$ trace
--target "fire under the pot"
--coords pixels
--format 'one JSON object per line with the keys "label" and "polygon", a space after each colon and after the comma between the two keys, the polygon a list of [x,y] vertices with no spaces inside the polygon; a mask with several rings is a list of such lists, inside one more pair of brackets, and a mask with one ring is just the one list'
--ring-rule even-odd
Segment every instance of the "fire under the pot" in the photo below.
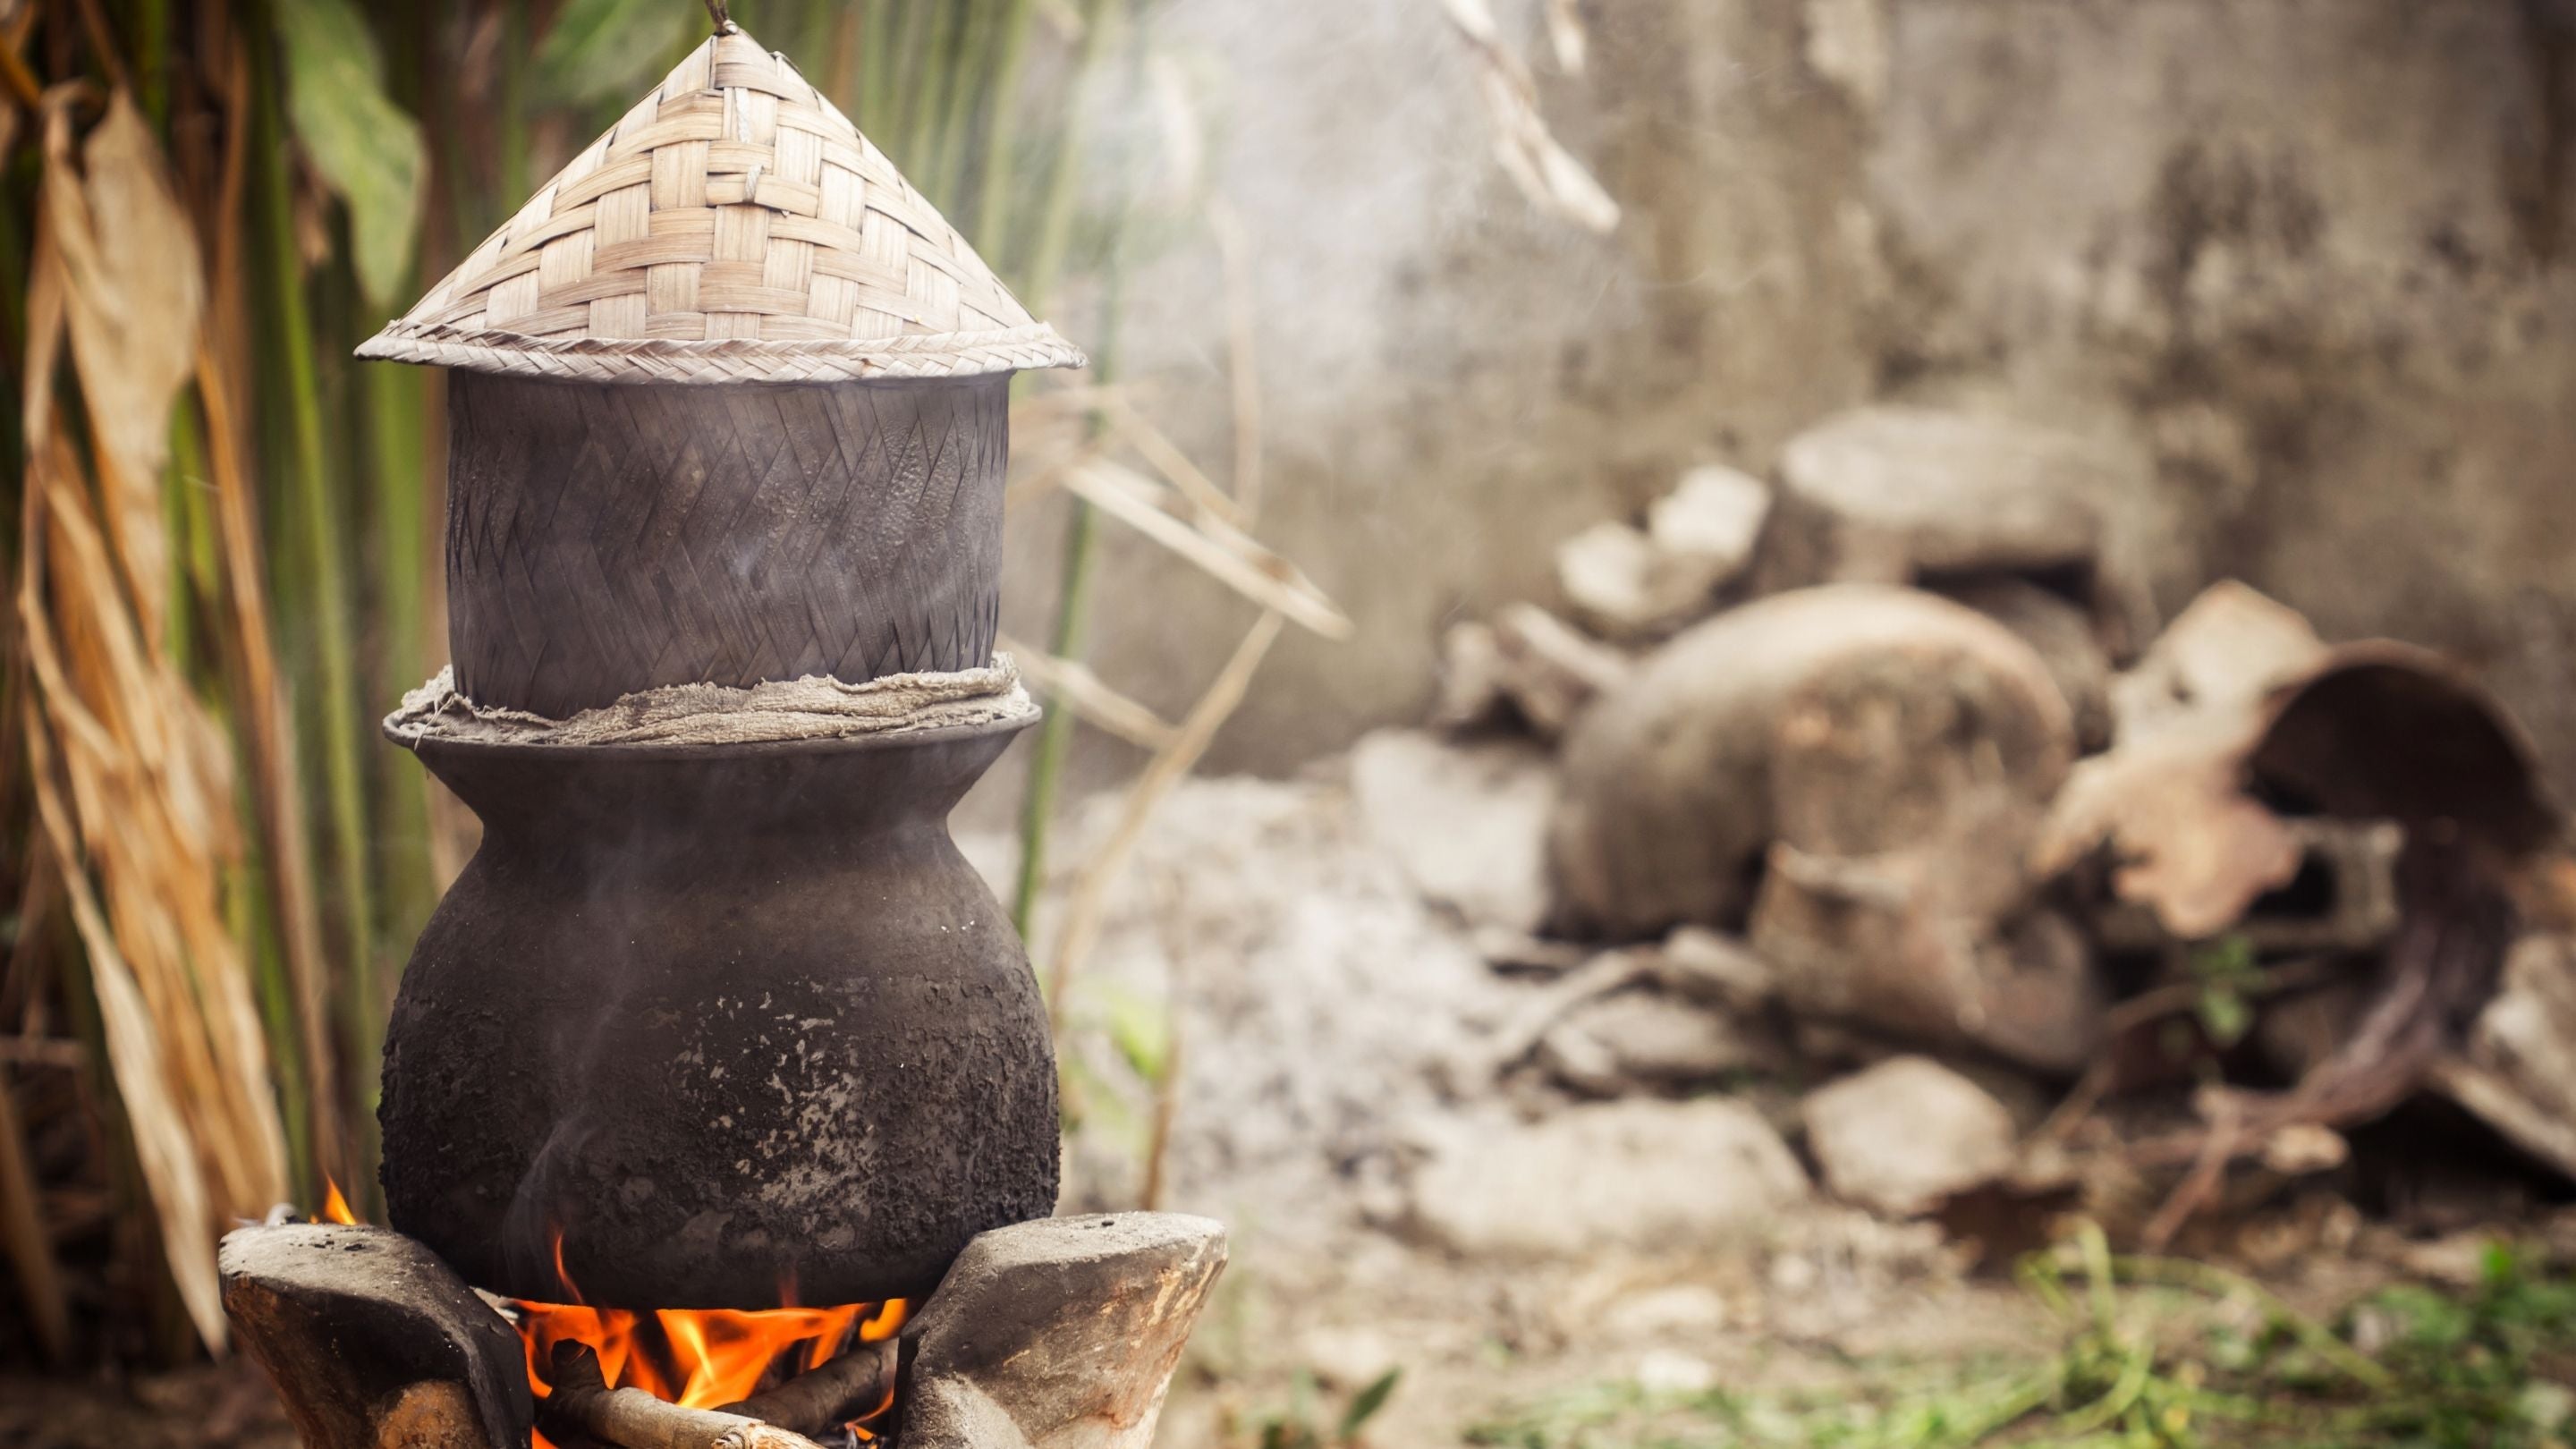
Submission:
{"label": "fire under the pot", "polygon": [[[551,1304],[512,1299],[510,1315],[525,1351],[531,1392],[538,1402],[541,1423],[553,1392],[557,1346],[573,1342],[589,1348],[607,1387],[637,1389],[682,1408],[733,1410],[808,1373],[818,1373],[894,1339],[909,1311],[905,1300],[816,1308],[788,1306],[767,1310],[629,1310],[592,1307],[575,1301]],[[850,1379],[847,1398],[825,1410],[809,1430],[846,1429],[862,1442],[875,1438],[894,1405],[892,1375],[876,1372]],[[551,1449],[542,1427],[534,1437],[538,1449]]]}
{"label": "fire under the pot", "polygon": [[[680,1408],[736,1412],[796,1406],[805,1434],[868,1443],[884,1436],[896,1409],[895,1376],[885,1359],[911,1310],[903,1298],[822,1308],[799,1306],[793,1281],[779,1285],[780,1307],[762,1310],[605,1308],[587,1304],[563,1264],[560,1233],[554,1235],[554,1269],[564,1302],[501,1298],[522,1347],[530,1394],[539,1407],[539,1424],[532,1434],[532,1449],[560,1449],[545,1431],[547,1402],[555,1395],[559,1356],[566,1345],[581,1345],[605,1388],[638,1390]],[[323,1220],[349,1226],[359,1222],[335,1181],[329,1184]],[[779,1394],[793,1381],[797,1394]]]}
{"label": "fire under the pot", "polygon": [[[1163,1212],[1039,1219],[978,1234],[929,1295],[900,1307],[634,1313],[621,1319],[578,1303],[527,1313],[509,1300],[477,1292],[425,1245],[388,1228],[282,1219],[231,1233],[220,1257],[225,1308],[247,1349],[273,1374],[308,1449],[374,1449],[431,1443],[449,1449],[532,1449],[532,1441],[576,1449],[812,1449],[878,1438],[908,1449],[1146,1449],[1187,1337],[1225,1260],[1223,1228],[1213,1221]],[[747,1399],[706,1409],[608,1382],[610,1376],[691,1402],[721,1400],[757,1384]],[[531,1332],[549,1340],[533,1358]]]}

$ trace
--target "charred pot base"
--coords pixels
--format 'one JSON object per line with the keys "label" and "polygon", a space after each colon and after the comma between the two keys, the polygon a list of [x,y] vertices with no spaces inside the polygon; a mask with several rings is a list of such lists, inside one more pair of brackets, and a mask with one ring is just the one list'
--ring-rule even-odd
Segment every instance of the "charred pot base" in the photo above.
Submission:
{"label": "charred pot base", "polygon": [[590,748],[414,741],[418,753],[485,821],[483,845],[424,930],[401,986],[388,1031],[383,1105],[384,1183],[391,1220],[479,1285],[514,1297],[628,1307],[755,1308],[921,1296],[979,1232],[1051,1213],[1060,1172],[1055,1068],[1042,1000],[1004,912],[946,834],[945,817],[1023,721],[798,744]]}

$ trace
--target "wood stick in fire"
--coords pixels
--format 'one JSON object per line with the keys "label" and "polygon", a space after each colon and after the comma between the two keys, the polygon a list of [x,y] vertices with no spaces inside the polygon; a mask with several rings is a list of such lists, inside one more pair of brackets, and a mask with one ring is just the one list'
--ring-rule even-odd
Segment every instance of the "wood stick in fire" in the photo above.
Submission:
{"label": "wood stick in fire", "polygon": [[552,1392],[540,1405],[539,1422],[551,1437],[563,1430],[624,1449],[820,1449],[811,1439],[784,1428],[736,1413],[682,1408],[637,1389],[608,1389],[594,1353],[587,1345],[564,1341],[553,1348]]}

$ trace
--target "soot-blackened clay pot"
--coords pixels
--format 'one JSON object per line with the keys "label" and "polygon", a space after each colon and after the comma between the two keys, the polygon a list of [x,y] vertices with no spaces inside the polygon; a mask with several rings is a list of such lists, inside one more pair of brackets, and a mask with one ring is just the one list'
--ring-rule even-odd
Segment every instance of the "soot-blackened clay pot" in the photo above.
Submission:
{"label": "soot-blackened clay pot", "polygon": [[484,821],[483,844],[424,929],[400,988],[387,1038],[382,1107],[385,1188],[393,1227],[424,1241],[479,1286],[522,1298],[631,1307],[758,1308],[924,1296],[977,1232],[1051,1213],[1060,1177],[1055,1067],[1043,1001],[1005,913],[947,835],[946,815],[1025,720],[996,725],[797,744],[573,748],[406,740]]}

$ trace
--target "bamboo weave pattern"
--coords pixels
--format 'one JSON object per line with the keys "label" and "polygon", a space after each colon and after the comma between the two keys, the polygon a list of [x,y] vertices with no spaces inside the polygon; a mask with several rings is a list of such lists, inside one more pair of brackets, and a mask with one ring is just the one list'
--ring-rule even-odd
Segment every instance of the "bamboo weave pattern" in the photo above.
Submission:
{"label": "bamboo weave pattern", "polygon": [[1082,354],[1023,309],[966,242],[853,125],[785,60],[738,31],[709,38],[400,319],[360,348],[358,356],[504,374],[599,382],[722,383],[949,377],[1083,364]]}

